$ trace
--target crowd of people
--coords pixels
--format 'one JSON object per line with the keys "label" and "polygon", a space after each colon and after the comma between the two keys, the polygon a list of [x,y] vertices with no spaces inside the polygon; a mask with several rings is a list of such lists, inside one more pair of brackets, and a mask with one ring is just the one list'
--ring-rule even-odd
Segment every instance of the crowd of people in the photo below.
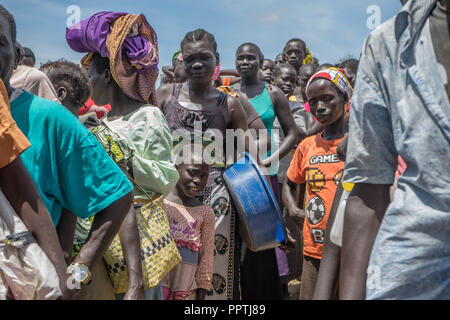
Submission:
{"label": "crowd of people", "polygon": [[[144,15],[119,12],[99,12],[67,29],[65,41],[73,51],[86,54],[79,64],[62,59],[44,63],[37,69],[34,52],[18,43],[13,13],[0,6],[0,299],[217,300],[291,300],[288,283],[295,278],[300,282],[299,300],[324,299],[450,299],[450,113],[448,77],[450,68],[450,0],[407,0],[399,13],[371,33],[365,41],[360,58],[320,64],[300,37],[289,40],[274,60],[265,57],[259,45],[248,41],[235,49],[235,69],[222,70],[218,45],[213,35],[204,29],[189,31],[174,50],[171,66],[159,66],[157,34]],[[276,248],[252,251],[244,239],[241,215],[223,173],[246,152],[252,155],[269,183],[286,225],[286,239]]]}

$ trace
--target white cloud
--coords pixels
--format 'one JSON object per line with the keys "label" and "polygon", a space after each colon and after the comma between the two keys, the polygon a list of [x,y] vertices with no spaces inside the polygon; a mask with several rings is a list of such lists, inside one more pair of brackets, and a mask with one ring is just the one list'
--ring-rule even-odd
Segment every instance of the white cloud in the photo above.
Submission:
{"label": "white cloud", "polygon": [[262,24],[271,23],[277,23],[281,21],[285,18],[286,18],[287,12],[286,10],[283,10],[274,12],[266,13],[262,13],[258,15],[257,21]]}

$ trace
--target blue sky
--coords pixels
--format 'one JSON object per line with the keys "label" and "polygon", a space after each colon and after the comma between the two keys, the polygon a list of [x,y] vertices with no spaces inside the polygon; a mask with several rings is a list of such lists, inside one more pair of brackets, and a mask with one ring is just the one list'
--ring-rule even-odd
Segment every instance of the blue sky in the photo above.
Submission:
{"label": "blue sky", "polygon": [[158,35],[160,55],[160,66],[169,65],[173,53],[178,47],[186,32],[200,28],[204,28],[215,36],[222,62],[222,68],[234,68],[234,55],[238,46],[245,42],[253,42],[259,45],[264,55],[272,60],[280,52],[288,40],[295,37],[305,40],[312,54],[318,58],[321,63],[335,63],[348,53],[358,58],[365,38],[371,30],[367,26],[367,21],[372,15],[367,13],[368,6],[375,5],[380,8],[381,23],[395,15],[401,8],[400,1],[390,0],[230,0],[223,1],[215,0],[94,0],[87,1],[68,0],[3,0],[2,4],[12,13],[16,21],[19,41],[24,46],[30,47],[37,55],[37,68],[42,62],[63,58],[78,63],[83,55],[72,51],[65,42],[65,30],[68,17],[67,8],[72,5],[80,7],[81,19],[87,18],[98,11],[123,11],[131,13],[143,13]]}

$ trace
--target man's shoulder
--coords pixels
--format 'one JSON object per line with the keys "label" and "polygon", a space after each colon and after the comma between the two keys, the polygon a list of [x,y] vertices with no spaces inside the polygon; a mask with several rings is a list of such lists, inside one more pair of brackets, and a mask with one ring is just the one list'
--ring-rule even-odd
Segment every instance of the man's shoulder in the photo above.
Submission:
{"label": "man's shoulder", "polygon": [[62,139],[62,137],[76,137],[82,139],[87,135],[88,131],[74,115],[63,106],[60,104],[37,96],[24,90],[21,95],[11,103],[12,113],[16,122],[23,124],[26,122],[33,122],[35,128],[43,128],[45,127],[48,132],[52,132]]}
{"label": "man's shoulder", "polygon": [[36,83],[41,81],[47,79],[47,77],[45,73],[33,67],[28,66],[24,65],[20,65],[15,69],[11,79],[11,85],[20,89],[31,83]]}
{"label": "man's shoulder", "polygon": [[375,55],[384,53],[386,47],[395,47],[399,46],[399,42],[397,41],[395,31],[397,15],[396,15],[385,22],[369,33],[365,41],[364,49],[370,47]]}
{"label": "man's shoulder", "polygon": [[426,13],[436,0],[409,0],[405,6],[395,15],[380,25],[370,33],[366,39],[365,47],[370,46],[376,56],[379,52],[381,54],[385,51],[384,48],[395,50],[399,47],[405,47],[410,41],[409,37],[404,37],[405,32],[409,30],[413,33],[420,29],[422,22],[426,15]]}
{"label": "man's shoulder", "polygon": [[27,67],[28,79],[28,80],[33,81],[40,81],[42,80],[47,79],[47,75],[43,72],[33,67]]}
{"label": "man's shoulder", "polygon": [[47,114],[51,115],[56,109],[54,108],[63,107],[59,103],[39,97],[30,92],[25,90],[20,90],[22,91],[18,97],[11,102],[11,108],[16,112],[33,112],[33,115],[37,113],[42,114]]}
{"label": "man's shoulder", "polygon": [[39,114],[40,117],[46,117],[51,118],[60,119],[72,118],[72,120],[77,120],[66,108],[59,103],[40,97],[31,93],[27,91],[23,91],[23,92],[17,99],[16,107],[21,107],[23,101],[27,101],[25,105],[29,105],[29,112],[33,112],[33,115]]}

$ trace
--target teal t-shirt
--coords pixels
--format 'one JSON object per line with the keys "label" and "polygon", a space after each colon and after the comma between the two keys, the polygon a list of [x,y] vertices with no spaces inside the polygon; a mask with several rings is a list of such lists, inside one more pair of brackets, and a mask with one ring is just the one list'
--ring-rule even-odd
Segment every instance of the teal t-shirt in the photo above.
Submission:
{"label": "teal t-shirt", "polygon": [[31,143],[31,147],[24,152],[21,156],[25,166],[32,177],[51,216],[55,227],[58,223],[61,215],[62,208],[66,208],[81,218],[87,218],[97,213],[125,195],[132,191],[133,187],[121,170],[111,159],[96,139],[78,120],[75,116],[59,104],[33,95],[25,91],[11,103],[11,113],[18,126]]}

